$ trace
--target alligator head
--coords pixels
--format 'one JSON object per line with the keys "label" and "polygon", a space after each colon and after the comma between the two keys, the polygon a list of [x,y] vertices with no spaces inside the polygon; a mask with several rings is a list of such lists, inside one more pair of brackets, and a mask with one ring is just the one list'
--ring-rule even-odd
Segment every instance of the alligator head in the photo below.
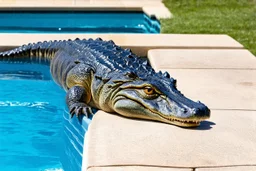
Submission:
{"label": "alligator head", "polygon": [[[111,96],[105,97],[109,99],[110,104],[109,105],[114,111],[126,117],[144,119],[158,121],[183,127],[192,127],[199,126],[200,122],[210,117],[210,111],[207,106],[206,106],[200,102],[195,102],[185,97],[181,92],[177,90],[176,85],[176,80],[170,77],[168,73],[158,73],[148,74],[142,73],[140,74],[129,71],[125,73],[122,73],[122,77],[120,79],[120,74],[116,74],[108,83],[108,84],[104,86],[102,90],[104,95],[109,94],[106,92],[111,92]],[[107,102],[106,98],[104,101]]]}

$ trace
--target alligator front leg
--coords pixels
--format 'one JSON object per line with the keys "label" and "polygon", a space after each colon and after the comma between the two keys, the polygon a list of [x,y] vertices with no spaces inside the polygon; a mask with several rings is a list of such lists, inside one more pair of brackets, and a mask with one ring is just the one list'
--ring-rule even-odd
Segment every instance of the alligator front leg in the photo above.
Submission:
{"label": "alligator front leg", "polygon": [[90,114],[93,114],[91,107],[86,104],[86,100],[84,99],[87,99],[88,94],[86,91],[86,89],[81,86],[73,86],[68,90],[66,98],[66,102],[68,106],[71,115],[71,119],[75,114],[77,117],[82,114],[86,115],[86,117],[89,117]]}

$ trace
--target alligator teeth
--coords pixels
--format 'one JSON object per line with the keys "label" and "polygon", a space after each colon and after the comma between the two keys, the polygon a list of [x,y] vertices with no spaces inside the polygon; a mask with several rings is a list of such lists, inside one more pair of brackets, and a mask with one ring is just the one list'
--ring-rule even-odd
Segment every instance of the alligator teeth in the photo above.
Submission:
{"label": "alligator teeth", "polygon": [[181,120],[173,118],[166,118],[169,120],[173,122],[180,122],[182,124],[190,123],[191,124],[199,124],[201,120],[188,120],[184,119],[186,120]]}

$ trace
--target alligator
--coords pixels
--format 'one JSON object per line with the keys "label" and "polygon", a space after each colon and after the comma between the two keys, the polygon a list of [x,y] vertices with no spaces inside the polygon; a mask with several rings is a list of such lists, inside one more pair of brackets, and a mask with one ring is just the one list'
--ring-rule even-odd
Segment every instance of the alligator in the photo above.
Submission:
{"label": "alligator", "polygon": [[81,39],[58,41],[47,41],[27,44],[4,52],[0,52],[0,61],[10,62],[14,61],[33,62],[50,65],[50,71],[54,81],[62,87],[67,92],[66,101],[71,117],[76,116],[86,116],[93,115],[92,108],[94,108],[111,113],[116,113],[125,117],[150,120],[171,124],[181,127],[196,127],[200,125],[200,122],[210,117],[210,111],[208,107],[199,101],[195,102],[185,97],[176,87],[176,80],[170,77],[169,73],[156,72],[150,65],[148,61],[136,55],[129,49],[124,49],[117,45],[112,41],[105,41],[100,38],[94,39]]}

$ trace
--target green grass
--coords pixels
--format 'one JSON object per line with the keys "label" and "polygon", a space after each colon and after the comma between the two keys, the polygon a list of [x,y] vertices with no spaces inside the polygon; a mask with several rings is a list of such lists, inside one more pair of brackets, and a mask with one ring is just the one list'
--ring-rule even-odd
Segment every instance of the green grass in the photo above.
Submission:
{"label": "green grass", "polygon": [[187,34],[185,33],[198,34],[226,34],[232,37],[239,42],[246,48],[256,55],[256,0],[164,0],[163,2],[173,15],[173,18],[169,19],[162,19],[161,21],[162,33],[180,33]]}

